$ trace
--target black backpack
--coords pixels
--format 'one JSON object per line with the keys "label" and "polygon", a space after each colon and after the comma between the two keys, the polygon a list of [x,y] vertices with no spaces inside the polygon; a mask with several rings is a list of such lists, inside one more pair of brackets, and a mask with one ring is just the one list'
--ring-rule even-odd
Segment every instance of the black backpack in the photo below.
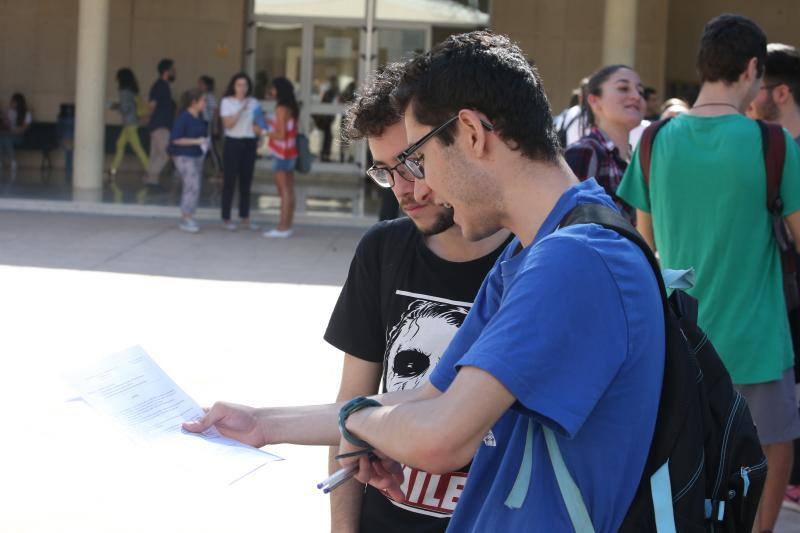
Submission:
{"label": "black backpack", "polygon": [[666,350],[663,382],[654,434],[640,484],[619,531],[626,532],[751,532],[766,477],[767,465],[746,401],[734,387],[727,371],[707,336],[697,325],[697,300],[677,289],[668,297],[656,258],[644,240],[624,218],[612,209],[596,204],[583,204],[574,209],[562,220],[561,227],[579,224],[596,223],[632,241],[642,250],[656,274],[664,306]]}

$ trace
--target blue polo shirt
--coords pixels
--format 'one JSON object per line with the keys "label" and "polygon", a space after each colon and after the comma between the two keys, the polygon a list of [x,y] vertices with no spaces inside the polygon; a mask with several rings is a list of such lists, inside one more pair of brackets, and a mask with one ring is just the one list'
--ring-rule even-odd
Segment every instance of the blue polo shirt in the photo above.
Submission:
{"label": "blue polo shirt", "polygon": [[[558,222],[579,203],[598,203],[617,209],[601,187],[592,179],[574,186],[564,193],[543,224],[533,244],[518,252],[519,240],[512,241],[484,281],[472,309],[429,379],[438,390],[445,391],[455,378],[460,367],[473,366],[490,373],[516,397],[517,401],[497,422],[475,455],[465,487],[448,530],[465,532],[506,531],[573,531],[553,472],[541,426],[552,428],[568,469],[579,488],[596,531],[609,532],[618,530],[638,486],[652,439],[663,376],[665,344],[662,305],[656,280],[643,253],[636,245],[612,231],[593,224],[557,229]],[[532,428],[532,462],[530,480],[520,506],[513,509],[505,504],[522,465],[529,424]]]}
{"label": "blue polo shirt", "polygon": [[203,153],[201,147],[197,145],[189,145],[183,146],[174,144],[173,141],[177,139],[186,138],[194,139],[207,136],[207,125],[201,115],[197,117],[193,116],[189,111],[185,110],[180,113],[176,119],[171,132],[170,143],[167,152],[173,156],[202,157]]}

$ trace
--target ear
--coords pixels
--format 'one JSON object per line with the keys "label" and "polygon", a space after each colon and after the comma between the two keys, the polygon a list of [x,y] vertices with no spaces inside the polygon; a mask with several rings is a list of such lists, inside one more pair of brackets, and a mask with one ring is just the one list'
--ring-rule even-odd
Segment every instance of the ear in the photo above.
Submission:
{"label": "ear", "polygon": [[775,86],[772,91],[773,99],[777,105],[784,105],[788,101],[793,98],[788,86],[784,84],[780,84]]}
{"label": "ear", "polygon": [[458,134],[461,139],[463,149],[472,153],[474,157],[481,158],[485,156],[488,148],[488,132],[481,123],[481,119],[488,121],[488,119],[481,114],[471,109],[463,109],[459,112],[458,125],[463,130]]}
{"label": "ear", "polygon": [[749,60],[747,67],[742,75],[745,81],[752,81],[758,79],[758,61],[756,57],[754,57]]}
{"label": "ear", "polygon": [[596,116],[598,111],[601,106],[600,100],[600,96],[593,94],[588,94],[587,98],[587,102],[591,110]]}

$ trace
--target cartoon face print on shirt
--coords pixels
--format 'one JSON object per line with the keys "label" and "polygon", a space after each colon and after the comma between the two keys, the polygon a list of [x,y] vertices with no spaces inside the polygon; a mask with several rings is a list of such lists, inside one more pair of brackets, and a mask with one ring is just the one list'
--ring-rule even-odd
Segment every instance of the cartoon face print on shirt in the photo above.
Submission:
{"label": "cartoon face print on shirt", "polygon": [[466,316],[469,309],[455,305],[418,299],[413,301],[401,316],[397,324],[390,331],[384,360],[386,364],[385,375],[385,384],[388,392],[416,388],[426,381],[429,374],[438,362]]}

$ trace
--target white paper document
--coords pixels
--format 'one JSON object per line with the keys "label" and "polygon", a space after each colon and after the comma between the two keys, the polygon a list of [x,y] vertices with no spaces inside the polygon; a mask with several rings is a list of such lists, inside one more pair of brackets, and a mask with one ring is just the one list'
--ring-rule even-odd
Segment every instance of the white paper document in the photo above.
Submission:
{"label": "white paper document", "polygon": [[67,373],[65,377],[92,407],[113,419],[125,428],[133,439],[151,448],[158,457],[176,465],[195,465],[212,478],[221,478],[233,483],[264,465],[282,458],[223,436],[213,427],[202,434],[193,434],[181,429],[182,422],[201,418],[204,413],[201,407],[173,382],[142,348],[135,347],[106,357],[89,367]]}

